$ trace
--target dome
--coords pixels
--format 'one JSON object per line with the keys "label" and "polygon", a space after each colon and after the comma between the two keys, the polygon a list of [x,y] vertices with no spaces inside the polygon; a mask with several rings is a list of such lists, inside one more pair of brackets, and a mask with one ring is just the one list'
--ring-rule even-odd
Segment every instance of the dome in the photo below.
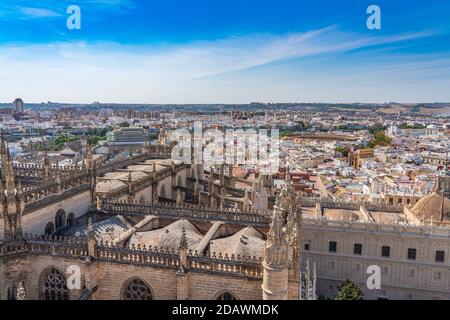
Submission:
{"label": "dome", "polygon": [[429,219],[433,218],[433,220],[437,221],[441,219],[442,203],[444,199],[444,209],[443,220],[450,220],[450,200],[444,197],[436,192],[431,193],[431,194],[424,197],[417,202],[409,211],[414,214],[418,219],[423,219],[421,218]]}
{"label": "dome", "polygon": [[195,249],[196,245],[202,240],[203,236],[197,228],[187,220],[183,219],[172,223],[163,228],[149,231],[137,232],[130,238],[130,244],[139,244],[148,246],[165,247],[176,249],[179,247],[183,227],[185,228],[187,244],[189,249]]}
{"label": "dome", "polygon": [[213,253],[225,255],[226,253],[230,257],[234,254],[235,256],[240,255],[251,256],[262,257],[264,253],[264,248],[265,242],[261,233],[252,227],[247,227],[242,229],[236,233],[228,237],[217,239],[210,241],[210,252]]}

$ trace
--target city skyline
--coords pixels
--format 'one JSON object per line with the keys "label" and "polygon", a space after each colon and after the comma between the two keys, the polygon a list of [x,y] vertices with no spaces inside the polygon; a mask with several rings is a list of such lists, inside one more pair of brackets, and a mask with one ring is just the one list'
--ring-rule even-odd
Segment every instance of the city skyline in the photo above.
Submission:
{"label": "city skyline", "polygon": [[[394,4],[387,1],[348,1],[344,4],[324,2],[288,1],[276,5],[272,3],[260,4],[250,0],[244,3],[210,4],[202,0],[190,5],[174,1],[162,3],[125,0],[78,1],[81,11],[81,30],[69,30],[66,26],[68,1],[60,1],[56,5],[50,1],[15,1],[15,4],[1,3],[0,8],[0,76],[2,83],[0,101],[9,102],[20,96],[26,102],[58,101],[68,103],[90,103],[94,101],[109,103],[248,103],[252,101],[271,102],[359,102],[366,103],[401,102],[450,102],[450,94],[441,89],[450,86],[449,29],[448,18],[449,4],[434,0],[432,6],[426,6],[418,1],[398,1]],[[381,30],[369,30],[366,25],[367,16],[366,9],[371,3],[381,7]]]}

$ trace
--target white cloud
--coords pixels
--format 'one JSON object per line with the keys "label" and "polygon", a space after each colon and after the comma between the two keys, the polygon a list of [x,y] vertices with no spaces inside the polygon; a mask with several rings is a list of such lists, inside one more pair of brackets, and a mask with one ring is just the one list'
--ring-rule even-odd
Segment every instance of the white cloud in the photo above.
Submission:
{"label": "white cloud", "polygon": [[23,7],[19,7],[19,12],[26,17],[33,18],[41,18],[58,17],[61,15],[60,14],[56,12],[49,9],[43,8]]}
{"label": "white cloud", "polygon": [[[320,101],[320,80],[315,78],[316,86],[300,74],[294,80],[290,74],[290,82],[283,81],[283,76],[277,84],[264,83],[263,79],[251,79],[246,70],[269,65],[278,62],[345,52],[357,49],[409,40],[434,35],[435,31],[430,31],[385,37],[365,37],[343,32],[335,26],[309,32],[280,35],[262,34],[232,37],[214,41],[199,41],[181,45],[172,44],[147,46],[139,45],[123,45],[112,43],[59,43],[44,45],[4,46],[0,48],[0,81],[3,85],[0,94],[0,100],[9,101],[13,97],[20,96],[33,101],[57,100],[71,102],[109,101],[122,102],[246,102],[254,100],[277,98],[285,101],[300,96],[295,88],[303,87],[309,88]],[[275,77],[276,71],[267,71],[262,77]],[[352,88],[347,94],[357,94]],[[268,94],[278,89],[279,94]],[[323,82],[329,81],[324,74]]]}

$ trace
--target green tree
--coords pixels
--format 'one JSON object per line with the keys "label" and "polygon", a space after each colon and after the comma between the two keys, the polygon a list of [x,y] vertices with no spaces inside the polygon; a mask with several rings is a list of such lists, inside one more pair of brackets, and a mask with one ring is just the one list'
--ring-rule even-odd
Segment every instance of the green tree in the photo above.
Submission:
{"label": "green tree", "polygon": [[119,127],[130,127],[130,124],[128,122],[124,121],[125,122],[119,123]]}
{"label": "green tree", "polygon": [[379,131],[374,134],[374,139],[369,142],[367,146],[369,148],[374,148],[377,146],[387,146],[391,144],[393,139],[385,135],[383,131]]}
{"label": "green tree", "polygon": [[58,135],[51,143],[48,150],[55,151],[62,149],[66,143],[74,141],[78,139],[76,136],[70,136],[62,135]]}
{"label": "green tree", "polygon": [[335,300],[363,300],[363,294],[361,290],[356,284],[351,281],[347,279],[341,285],[338,289],[340,289],[339,290],[335,298]]}
{"label": "green tree", "polygon": [[104,140],[106,140],[106,137],[105,136],[93,135],[92,136],[88,136],[88,140],[89,144],[93,145],[97,145],[99,141]]}
{"label": "green tree", "polygon": [[340,152],[341,153],[343,157],[348,157],[348,155],[350,148],[348,147],[341,146],[337,146],[335,149],[336,152]]}

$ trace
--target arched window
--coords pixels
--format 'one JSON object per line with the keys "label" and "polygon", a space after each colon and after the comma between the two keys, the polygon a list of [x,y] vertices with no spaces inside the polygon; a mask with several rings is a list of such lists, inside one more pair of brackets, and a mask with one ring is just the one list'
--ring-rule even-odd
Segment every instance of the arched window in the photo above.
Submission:
{"label": "arched window", "polygon": [[59,271],[53,267],[46,270],[41,276],[41,283],[40,288],[41,298],[44,300],[69,300],[69,290],[68,290],[65,276]]}
{"label": "arched window", "polygon": [[53,222],[48,222],[45,228],[45,234],[47,235],[51,235],[54,231],[54,226]]}
{"label": "arched window", "polygon": [[63,209],[59,209],[56,214],[55,219],[55,226],[56,230],[57,230],[65,225],[66,218],[65,217],[65,211]]}
{"label": "arched window", "polygon": [[221,294],[217,297],[217,300],[237,300],[237,298],[235,296],[228,292],[225,292]]}
{"label": "arched window", "polygon": [[122,299],[125,300],[153,300],[153,296],[152,291],[148,285],[143,281],[137,278],[133,278],[133,279],[127,281],[125,285],[124,286],[122,293]]}
{"label": "arched window", "polygon": [[74,213],[69,213],[68,217],[67,218],[67,226],[70,227],[74,226],[75,224],[75,218]]}

